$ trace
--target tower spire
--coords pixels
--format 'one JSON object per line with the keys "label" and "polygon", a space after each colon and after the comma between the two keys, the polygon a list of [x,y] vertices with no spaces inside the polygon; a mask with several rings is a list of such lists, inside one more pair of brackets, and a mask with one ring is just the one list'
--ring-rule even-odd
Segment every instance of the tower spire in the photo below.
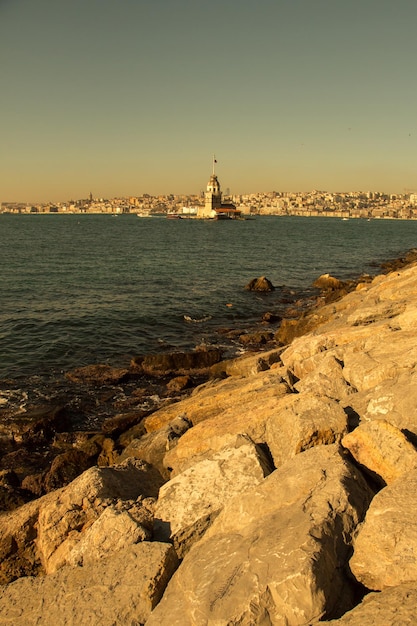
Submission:
{"label": "tower spire", "polygon": [[217,162],[215,155],[213,153],[213,159],[212,170],[212,174],[215,175],[215,165]]}

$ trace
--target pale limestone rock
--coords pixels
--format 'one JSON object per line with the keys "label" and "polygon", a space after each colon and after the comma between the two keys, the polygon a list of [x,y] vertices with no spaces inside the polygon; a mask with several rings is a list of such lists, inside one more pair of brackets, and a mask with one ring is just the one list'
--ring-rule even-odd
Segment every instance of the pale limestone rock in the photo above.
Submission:
{"label": "pale limestone rock", "polygon": [[53,573],[70,558],[70,554],[82,537],[82,533],[97,520],[105,508],[116,501],[126,501],[124,506],[129,509],[134,506],[138,496],[156,496],[163,481],[158,472],[142,461],[131,459],[118,466],[102,468],[90,468],[66,487],[55,492],[54,501],[45,503],[40,507],[37,525],[38,533],[36,542],[37,550],[46,573]]}
{"label": "pale limestone rock", "polygon": [[[239,394],[239,385],[235,388],[229,386],[229,393],[225,400],[220,396],[216,407],[216,394],[213,389],[210,398],[210,416],[198,423],[181,437],[175,447],[167,452],[164,458],[164,466],[172,472],[171,476],[177,475],[192,465],[229,445],[233,445],[237,436],[247,435],[256,443],[265,443],[265,423],[271,415],[276,415],[281,402],[288,394],[288,387],[280,382],[280,374],[276,380],[272,370],[260,373],[255,377],[246,380],[252,391],[246,393]],[[198,404],[192,409],[187,407],[187,416],[192,410],[198,412]]]}
{"label": "pale limestone rock", "polygon": [[417,370],[413,368],[406,372],[401,372],[395,379],[385,381],[371,389],[351,396],[344,402],[350,405],[358,414],[361,422],[384,419],[398,428],[414,434],[417,438]]}
{"label": "pale limestone rock", "polygon": [[21,576],[36,575],[41,569],[41,562],[34,543],[37,534],[36,526],[41,506],[53,503],[55,499],[55,492],[51,492],[36,500],[29,502],[14,510],[0,515],[0,584],[6,584]]}
{"label": "pale limestone rock", "polygon": [[[417,584],[405,584],[386,589],[381,592],[368,594],[359,605],[338,619],[325,622],[328,626],[412,626],[416,623],[417,607]],[[319,622],[322,626],[324,622]]]}
{"label": "pale limestone rock", "polygon": [[271,369],[251,376],[233,376],[223,380],[211,381],[197,388],[190,397],[179,403],[168,406],[155,412],[144,420],[144,424],[148,432],[160,429],[176,417],[181,416],[190,421],[194,426],[203,421],[217,416],[221,413],[232,412],[236,413],[252,409],[259,401],[260,393],[265,401],[271,398],[276,398],[290,391],[287,383],[279,370]]}
{"label": "pale limestone rock", "polygon": [[337,402],[324,396],[316,396],[308,392],[287,396],[281,401],[275,412],[266,422],[265,439],[273,458],[276,467],[280,466],[286,461],[303,451],[314,446],[338,443],[347,432],[347,415]]}
{"label": "pale limestone rock", "polygon": [[191,423],[181,415],[179,416],[158,430],[148,433],[137,439],[133,439],[123,451],[117,459],[118,464],[131,457],[142,459],[156,468],[167,481],[170,477],[170,473],[166,469],[163,463],[164,456],[166,452],[177,444],[180,437],[191,427]]}
{"label": "pale limestone rock", "polygon": [[346,351],[344,355],[344,366],[343,370],[346,380],[359,391],[365,391],[374,387],[384,381],[390,379],[394,379],[398,374],[398,365],[393,360],[390,353],[390,349],[396,338],[392,337],[390,346],[385,344],[385,354],[381,356],[372,353],[367,353]]}
{"label": "pale limestone rock", "polygon": [[385,420],[376,420],[360,424],[354,431],[345,435],[341,444],[349,450],[357,462],[368,469],[374,475],[378,476],[383,484],[389,484],[398,478],[406,474],[411,470],[417,468],[417,451],[400,430]]}
{"label": "pale limestone rock", "polygon": [[205,530],[224,505],[233,497],[260,483],[272,470],[268,460],[259,448],[246,437],[241,436],[234,447],[228,447],[190,467],[161,487],[155,510],[155,537],[162,540],[172,540],[181,558],[190,546]]}
{"label": "pale limestone rock", "polygon": [[281,348],[263,352],[249,355],[249,356],[244,355],[238,358],[224,361],[214,365],[209,369],[213,375],[225,374],[229,376],[252,376],[258,372],[268,370],[274,364],[279,363],[282,349]]}
{"label": "pale limestone rock", "polygon": [[308,392],[318,395],[324,395],[335,400],[340,400],[356,392],[356,391],[345,379],[343,373],[343,367],[340,361],[332,353],[327,352],[310,358],[315,361],[316,366],[312,371],[303,376],[304,377],[293,386],[298,393]]}
{"label": "pale limestone rock", "polygon": [[405,479],[398,479],[380,491],[374,498],[354,542],[354,553],[350,561],[350,567],[355,577],[369,589],[378,590],[408,582],[417,582],[417,525],[416,500],[415,496],[417,492],[417,469],[410,471]]}
{"label": "pale limestone rock", "polygon": [[45,626],[74,625],[88,624],[88,626],[121,626],[137,624],[143,624],[162,595],[168,581],[178,564],[174,549],[167,544],[144,542],[90,565],[74,568],[67,566],[49,576],[34,578],[22,578],[0,589],[0,623],[5,626],[33,626],[41,624]]}
{"label": "pale limestone rock", "polygon": [[80,539],[70,552],[66,561],[69,565],[82,565],[96,561],[131,545],[151,539],[153,516],[144,506],[139,507],[140,521],[134,518],[134,507],[128,510],[119,510],[114,506],[110,506],[105,509],[94,523],[82,534]]}
{"label": "pale limestone rock", "polygon": [[364,513],[372,495],[358,471],[339,454],[337,446],[317,446],[299,455],[271,474],[258,486],[233,499],[223,509],[201,540],[192,547],[169,584],[162,600],[148,619],[147,626],[191,626],[239,624],[243,626],[265,625],[290,626],[305,624],[339,607],[345,610],[352,607],[348,578],[343,571],[348,558],[351,535]]}

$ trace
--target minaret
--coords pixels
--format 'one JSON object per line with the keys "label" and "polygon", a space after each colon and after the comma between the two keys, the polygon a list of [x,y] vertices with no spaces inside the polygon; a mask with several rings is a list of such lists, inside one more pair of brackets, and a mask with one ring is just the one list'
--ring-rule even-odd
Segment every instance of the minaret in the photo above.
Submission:
{"label": "minaret", "polygon": [[220,207],[222,203],[222,196],[219,182],[217,177],[215,173],[215,165],[217,162],[214,155],[213,158],[213,164],[212,173],[209,181],[207,185],[207,190],[205,193],[205,203],[204,210],[200,212],[201,217],[209,218],[215,216],[215,209]]}

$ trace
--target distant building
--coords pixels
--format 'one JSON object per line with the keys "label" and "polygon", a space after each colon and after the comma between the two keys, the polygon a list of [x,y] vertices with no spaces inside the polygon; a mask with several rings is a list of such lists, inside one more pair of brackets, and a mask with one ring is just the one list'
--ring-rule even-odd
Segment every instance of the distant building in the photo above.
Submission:
{"label": "distant building", "polygon": [[241,215],[241,210],[236,209],[235,205],[228,203],[222,204],[222,194],[219,181],[215,172],[216,159],[213,157],[213,170],[209,180],[205,194],[205,202],[204,206],[198,208],[197,217],[204,219],[235,219]]}

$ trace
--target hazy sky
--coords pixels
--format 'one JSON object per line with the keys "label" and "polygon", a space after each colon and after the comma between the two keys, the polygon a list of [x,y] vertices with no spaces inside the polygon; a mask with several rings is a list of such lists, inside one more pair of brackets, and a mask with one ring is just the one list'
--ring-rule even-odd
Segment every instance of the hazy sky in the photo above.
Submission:
{"label": "hazy sky", "polygon": [[96,197],[175,193],[194,194],[205,188],[210,174],[212,154],[216,154],[220,184],[234,193],[294,190],[377,190],[395,193],[417,188],[417,86],[415,65],[417,58],[417,0],[125,0],[0,0],[0,201],[52,201],[86,197],[91,192]]}

